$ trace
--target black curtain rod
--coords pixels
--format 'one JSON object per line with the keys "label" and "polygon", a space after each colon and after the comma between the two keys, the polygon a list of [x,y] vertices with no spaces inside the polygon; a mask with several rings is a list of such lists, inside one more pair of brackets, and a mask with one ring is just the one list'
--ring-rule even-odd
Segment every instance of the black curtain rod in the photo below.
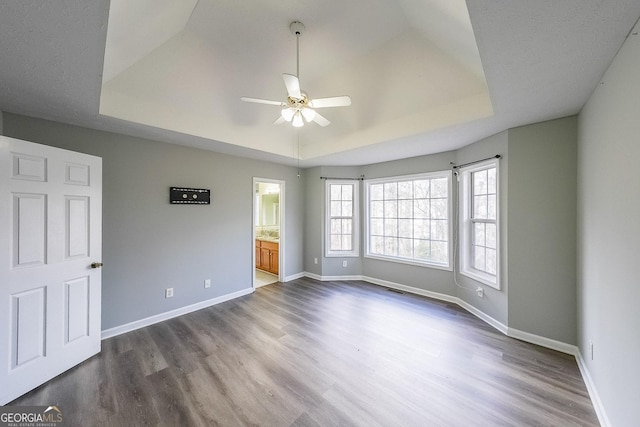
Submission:
{"label": "black curtain rod", "polygon": [[356,180],[360,181],[364,180],[364,175],[359,176],[361,177],[356,178],[346,177],[348,178],[338,177],[327,177],[321,176],[320,179],[327,180]]}
{"label": "black curtain rod", "polygon": [[500,159],[501,157],[502,156],[498,154],[493,157],[491,157],[475,161],[467,163],[460,165],[454,165],[453,162],[451,162],[449,163],[453,165],[453,169],[458,169],[467,166],[475,164],[486,161],[487,160],[496,159]]}

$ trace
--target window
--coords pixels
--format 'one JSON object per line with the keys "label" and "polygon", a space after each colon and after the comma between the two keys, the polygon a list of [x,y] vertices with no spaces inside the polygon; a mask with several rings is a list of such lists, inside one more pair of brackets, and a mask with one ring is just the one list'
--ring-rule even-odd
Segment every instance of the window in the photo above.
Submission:
{"label": "window", "polygon": [[331,257],[359,256],[358,191],[358,185],[359,181],[346,181],[326,180],[327,209],[326,234],[326,256]]}
{"label": "window", "polygon": [[450,243],[451,239],[450,215],[451,173],[447,171],[417,175],[371,180],[366,182],[366,257],[450,269],[451,249]]}
{"label": "window", "polygon": [[498,274],[499,258],[498,241],[498,165],[496,161],[491,161],[462,170],[461,215],[461,273],[486,284],[499,289]]}

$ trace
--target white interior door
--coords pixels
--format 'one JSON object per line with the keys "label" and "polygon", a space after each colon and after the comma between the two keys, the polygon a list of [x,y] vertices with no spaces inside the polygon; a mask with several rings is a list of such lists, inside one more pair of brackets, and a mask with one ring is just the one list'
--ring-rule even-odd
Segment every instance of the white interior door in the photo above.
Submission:
{"label": "white interior door", "polygon": [[0,136],[0,404],[5,404],[79,363],[100,351],[101,319],[101,217],[102,159],[97,157]]}

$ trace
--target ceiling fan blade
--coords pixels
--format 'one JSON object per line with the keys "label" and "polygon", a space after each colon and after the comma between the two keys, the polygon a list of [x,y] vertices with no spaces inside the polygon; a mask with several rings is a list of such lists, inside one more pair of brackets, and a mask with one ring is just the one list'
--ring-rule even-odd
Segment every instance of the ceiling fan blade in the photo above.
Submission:
{"label": "ceiling fan blade", "polygon": [[286,120],[281,116],[279,116],[273,123],[274,125],[278,125],[284,123]]}
{"label": "ceiling fan blade", "polygon": [[247,102],[258,103],[272,105],[282,106],[286,105],[285,103],[278,101],[274,101],[248,97],[241,97],[241,100]]}
{"label": "ceiling fan blade", "polygon": [[336,97],[331,97],[314,99],[309,102],[309,105],[313,108],[323,108],[334,107],[351,106],[351,98],[348,96],[338,96]]}
{"label": "ceiling fan blade", "polygon": [[322,127],[324,127],[328,126],[331,122],[327,119],[321,115],[316,112],[314,117],[312,120]]}
{"label": "ceiling fan blade", "polygon": [[299,80],[296,76],[288,74],[283,74],[283,79],[287,90],[288,96],[293,98],[300,99],[302,98],[302,93],[301,95]]}

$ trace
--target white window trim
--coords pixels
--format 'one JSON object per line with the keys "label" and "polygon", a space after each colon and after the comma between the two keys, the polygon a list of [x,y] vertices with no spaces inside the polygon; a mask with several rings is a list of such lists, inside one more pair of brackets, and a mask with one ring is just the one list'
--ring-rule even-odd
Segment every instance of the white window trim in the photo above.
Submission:
{"label": "white window trim", "polygon": [[[496,289],[500,290],[501,253],[500,242],[501,229],[500,216],[500,200],[501,196],[500,179],[500,169],[498,160],[493,159],[460,169],[460,179],[462,184],[459,193],[460,211],[459,225],[460,245],[459,249],[460,255],[460,273],[474,280]],[[471,211],[472,204],[471,197],[471,173],[491,168],[496,167],[496,184],[497,188],[496,207],[496,275],[494,276],[473,268],[471,260],[472,254],[472,240]]]}
{"label": "white window trim", "polygon": [[[325,231],[325,257],[360,257],[360,243],[359,198],[359,181],[355,180],[331,180],[327,179],[325,182],[325,219],[324,223]],[[330,221],[331,205],[330,185],[352,185],[353,189],[353,216],[352,233],[353,243],[351,251],[330,251],[331,227]]]}
{"label": "white window trim", "polygon": [[[365,246],[364,255],[365,258],[380,260],[429,268],[451,271],[453,270],[453,224],[454,220],[453,213],[452,175],[451,171],[436,171],[410,175],[395,176],[365,180],[364,213]],[[448,250],[448,264],[443,264],[430,261],[422,261],[382,255],[370,253],[369,212],[369,189],[371,184],[376,184],[388,182],[397,182],[405,180],[413,180],[421,178],[431,179],[436,178],[447,178],[448,184]]]}

